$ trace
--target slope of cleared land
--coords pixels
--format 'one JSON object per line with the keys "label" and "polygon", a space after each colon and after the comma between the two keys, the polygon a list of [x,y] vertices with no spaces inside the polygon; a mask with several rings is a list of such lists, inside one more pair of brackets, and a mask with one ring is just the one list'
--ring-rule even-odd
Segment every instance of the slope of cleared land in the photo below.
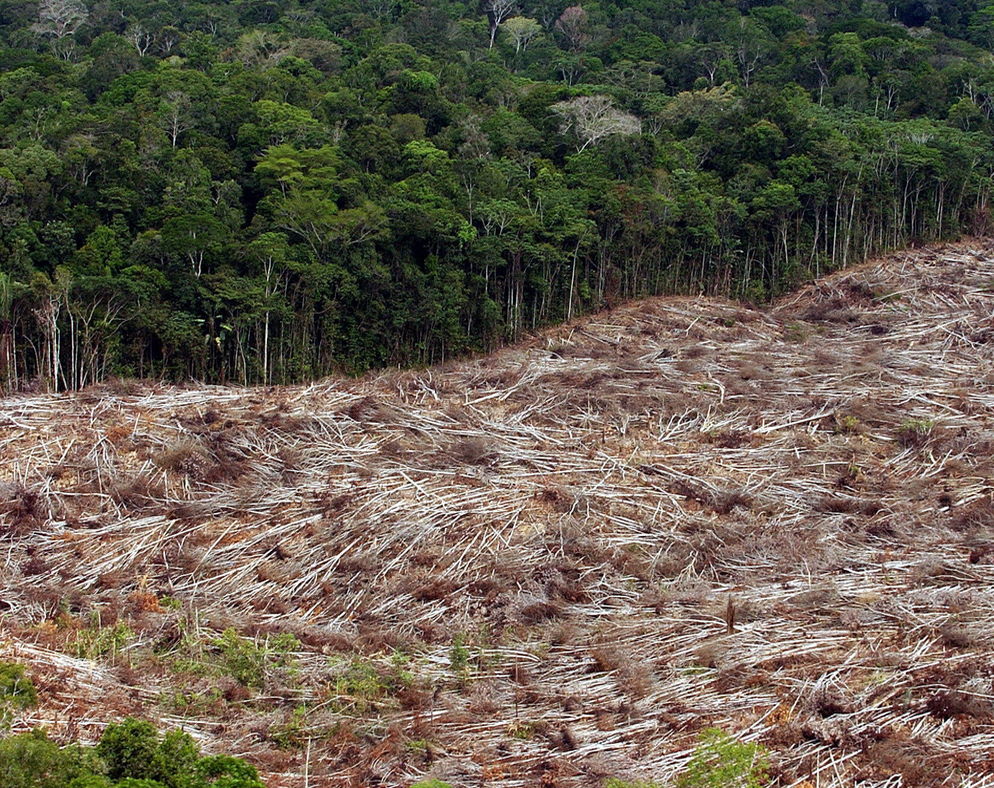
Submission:
{"label": "slope of cleared land", "polygon": [[994,781],[994,247],[977,241],[892,256],[822,280],[767,310],[707,299],[667,298],[633,304],[556,330],[490,357],[439,368],[272,390],[110,385],[73,395],[8,397],[0,402],[0,611],[0,657],[29,663],[44,702],[15,725],[47,724],[57,736],[93,739],[105,722],[130,712],[188,729],[210,748],[246,755],[274,786],[406,785],[427,773],[461,786],[598,786],[605,776],[666,781],[681,771],[703,728],[714,726],[769,748],[779,785],[987,785]]}

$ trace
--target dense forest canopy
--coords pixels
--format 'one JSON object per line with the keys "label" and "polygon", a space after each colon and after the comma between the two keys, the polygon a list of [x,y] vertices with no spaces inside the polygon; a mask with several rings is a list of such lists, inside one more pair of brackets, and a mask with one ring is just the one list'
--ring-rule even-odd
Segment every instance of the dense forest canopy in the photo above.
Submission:
{"label": "dense forest canopy", "polygon": [[685,0],[254,0],[202,3],[179,0],[3,0],[0,13],[0,384],[6,391],[38,381],[57,389],[80,387],[112,375],[150,375],[220,381],[277,383],[395,363],[425,363],[504,342],[531,328],[645,293],[706,291],[762,299],[808,277],[888,247],[985,229],[994,160],[994,4],[968,1]]}

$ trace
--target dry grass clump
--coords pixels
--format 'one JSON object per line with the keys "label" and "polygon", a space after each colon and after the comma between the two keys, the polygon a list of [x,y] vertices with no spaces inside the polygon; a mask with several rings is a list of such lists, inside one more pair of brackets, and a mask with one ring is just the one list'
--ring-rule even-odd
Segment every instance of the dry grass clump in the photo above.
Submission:
{"label": "dry grass clump", "polygon": [[590,651],[590,657],[592,661],[591,670],[610,672],[618,670],[627,662],[623,651],[619,647],[605,646],[601,646]]}
{"label": "dry grass clump", "polygon": [[[816,501],[814,507],[816,511],[832,513],[857,514],[867,516],[873,516],[881,511],[881,505],[878,501],[868,500],[837,494],[830,494],[822,497]],[[853,480],[851,474],[845,477],[847,483]]]}
{"label": "dry grass clump", "polygon": [[951,512],[951,519],[953,527],[960,531],[974,531],[980,529],[994,529],[994,498],[989,492],[988,494],[971,502],[955,508]]}
{"label": "dry grass clump", "polygon": [[926,707],[930,713],[943,719],[965,716],[990,720],[994,711],[994,703],[986,696],[958,690],[943,690],[933,694],[926,703]]}
{"label": "dry grass clump", "polygon": [[478,436],[460,436],[453,440],[448,447],[448,453],[456,463],[467,465],[485,465],[494,461],[497,456],[492,443],[484,437]]}
{"label": "dry grass clump", "polygon": [[50,511],[46,500],[39,490],[29,488],[24,483],[6,482],[0,484],[0,535],[18,536],[40,527],[48,518]]}
{"label": "dry grass clump", "polygon": [[983,644],[985,637],[974,628],[960,624],[946,624],[940,628],[939,633],[943,643],[949,648],[958,649],[968,649]]}
{"label": "dry grass clump", "polygon": [[151,460],[155,466],[163,470],[196,477],[207,468],[208,458],[202,447],[195,440],[183,439],[170,444],[154,455]]}
{"label": "dry grass clump", "polygon": [[548,506],[551,510],[557,513],[563,514],[571,512],[577,503],[576,496],[564,488],[558,487],[546,487],[535,493],[535,499],[544,505]]}
{"label": "dry grass clump", "polygon": [[728,449],[737,449],[749,444],[751,439],[750,433],[744,430],[730,430],[726,431],[719,431],[702,436],[706,441],[719,448]]}
{"label": "dry grass clump", "polygon": [[165,489],[160,479],[147,473],[142,473],[132,478],[113,481],[108,489],[108,493],[112,499],[121,506],[131,510],[139,510],[156,504],[165,496]]}
{"label": "dry grass clump", "polygon": [[851,325],[860,319],[860,313],[852,308],[845,298],[841,296],[834,296],[812,304],[800,314],[805,321],[817,323],[838,323]]}
{"label": "dry grass clump", "polygon": [[718,514],[726,515],[739,507],[746,509],[752,508],[753,498],[742,490],[718,489],[710,489],[688,479],[678,479],[670,485],[670,491],[698,504]]}
{"label": "dry grass clump", "polygon": [[138,710],[166,726],[183,725],[208,746],[250,757],[272,787],[412,784],[429,772],[455,784],[581,788],[614,776],[671,783],[689,760],[702,728],[717,727],[770,748],[780,786],[927,783],[938,773],[952,786],[990,783],[994,584],[993,360],[976,337],[994,308],[994,251],[976,242],[885,259],[823,280],[764,310],[700,298],[652,299],[581,320],[484,359],[287,388],[103,387],[67,399],[31,394],[0,400],[0,657],[30,663],[43,697],[29,724],[47,724],[56,736],[95,738],[106,721]]}

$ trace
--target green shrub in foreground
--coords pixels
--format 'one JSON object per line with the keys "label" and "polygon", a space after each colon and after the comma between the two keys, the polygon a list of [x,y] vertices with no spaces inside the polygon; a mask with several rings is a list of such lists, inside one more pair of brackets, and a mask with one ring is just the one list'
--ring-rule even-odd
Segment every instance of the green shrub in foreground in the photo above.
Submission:
{"label": "green shrub in foreground", "polygon": [[37,703],[37,693],[33,681],[26,675],[24,666],[14,663],[0,661],[0,731],[4,730],[9,723],[15,710],[22,710],[34,707]]}
{"label": "green shrub in foreground", "polygon": [[41,729],[0,739],[0,785],[4,788],[265,788],[254,767],[240,759],[224,755],[201,756],[196,742],[187,733],[172,731],[163,736],[148,722],[129,719],[107,727],[99,743],[92,748],[73,745],[61,749]]}
{"label": "green shrub in foreground", "polygon": [[33,681],[26,676],[24,666],[14,663],[0,661],[0,703],[22,709],[31,708],[37,704],[37,693]]}
{"label": "green shrub in foreground", "polygon": [[675,788],[763,788],[769,781],[767,753],[759,744],[742,742],[715,727],[701,733],[701,743],[696,749],[686,768],[677,779]]}

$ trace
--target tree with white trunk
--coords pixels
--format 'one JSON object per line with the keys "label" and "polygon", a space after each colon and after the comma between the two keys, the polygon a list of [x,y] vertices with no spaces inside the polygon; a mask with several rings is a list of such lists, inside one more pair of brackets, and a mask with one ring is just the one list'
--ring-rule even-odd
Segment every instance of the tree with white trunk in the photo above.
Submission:
{"label": "tree with white trunk", "polygon": [[560,128],[563,134],[571,134],[576,137],[576,149],[578,153],[610,136],[617,135],[633,135],[641,133],[641,122],[638,118],[615,107],[611,98],[602,94],[592,96],[581,96],[554,104],[551,108],[561,119]]}
{"label": "tree with white trunk", "polygon": [[32,25],[32,30],[40,36],[51,39],[53,47],[66,61],[71,58],[74,47],[72,37],[87,20],[88,12],[85,6],[78,0],[42,0],[39,6],[38,22]]}
{"label": "tree with white trunk", "polygon": [[508,19],[501,24],[501,28],[514,44],[516,54],[526,50],[531,41],[543,31],[539,21],[526,17],[517,16]]}
{"label": "tree with white trunk", "polygon": [[490,24],[490,37],[489,48],[493,48],[497,32],[503,22],[512,16],[515,12],[517,8],[517,4],[515,0],[485,0],[484,9],[488,15]]}
{"label": "tree with white trunk", "polygon": [[140,24],[133,24],[125,32],[125,36],[131,43],[140,57],[144,57],[148,52],[154,42],[154,35]]}

